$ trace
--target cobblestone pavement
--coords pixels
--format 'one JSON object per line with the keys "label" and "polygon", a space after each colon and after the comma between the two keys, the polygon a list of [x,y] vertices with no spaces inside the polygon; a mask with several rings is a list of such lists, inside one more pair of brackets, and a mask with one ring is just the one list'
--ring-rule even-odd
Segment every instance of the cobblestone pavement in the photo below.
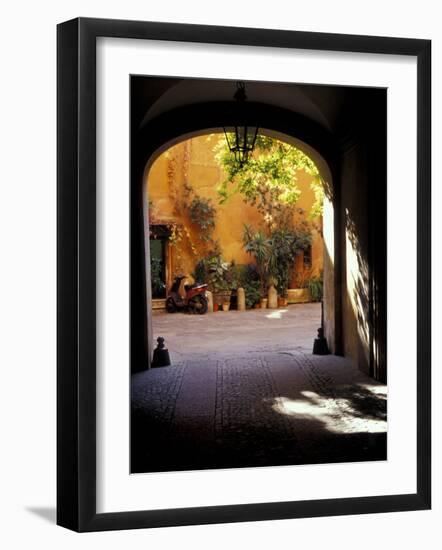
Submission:
{"label": "cobblestone pavement", "polygon": [[154,334],[165,336],[173,361],[173,366],[145,371],[132,376],[132,472],[140,472],[374,460],[386,459],[386,386],[374,381],[359,371],[346,359],[333,356],[311,356],[312,337],[318,324],[319,310],[316,304],[305,304],[284,310],[218,313],[199,317],[194,316],[157,314],[154,318]]}

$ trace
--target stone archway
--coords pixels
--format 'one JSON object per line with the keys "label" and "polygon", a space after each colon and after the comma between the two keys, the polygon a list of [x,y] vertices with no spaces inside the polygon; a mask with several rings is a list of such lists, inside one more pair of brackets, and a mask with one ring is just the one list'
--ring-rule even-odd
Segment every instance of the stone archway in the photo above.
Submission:
{"label": "stone archway", "polygon": [[[315,150],[307,144],[298,139],[273,130],[260,128],[260,134],[271,137],[288,144],[292,145],[307,155],[317,166],[324,181],[324,214],[322,218],[322,241],[324,245],[323,260],[322,264],[324,285],[324,317],[325,333],[331,353],[335,353],[336,348],[335,331],[336,322],[335,315],[335,271],[333,191],[333,184],[331,171],[325,159]],[[145,168],[143,201],[145,206],[144,214],[145,222],[145,235],[149,234],[152,222],[149,218],[149,210],[146,206],[150,203],[149,187],[151,168],[163,154],[179,144],[186,144],[193,138],[218,134],[223,135],[225,131],[221,128],[196,131],[183,137],[179,137],[166,144],[151,156]],[[151,314],[151,308],[147,309],[147,324],[149,332],[149,339],[152,343],[151,329],[152,325]],[[146,293],[149,294],[151,286],[149,278],[150,263],[146,261],[147,276],[146,281]],[[152,240],[145,238],[145,253],[146,259],[150,257],[149,244]],[[311,337],[312,341],[316,334],[316,328],[312,332]]]}
{"label": "stone archway", "polygon": [[[146,305],[149,301],[150,285],[149,280],[150,272],[148,243],[143,239],[148,227],[145,190],[146,175],[153,161],[163,152],[176,143],[190,137],[205,133],[217,132],[225,126],[231,126],[235,119],[230,102],[189,106],[166,113],[144,126],[137,134],[132,153],[132,194],[131,239],[132,248],[131,285],[131,356],[132,370],[136,371],[149,364],[151,349],[150,343],[149,312]],[[249,104],[245,116],[254,121],[259,116],[262,128],[275,137],[279,135],[284,141],[290,141],[311,156],[322,172],[325,171],[330,182],[334,182],[335,153],[331,137],[326,131],[305,117],[271,106],[260,104]],[[333,292],[327,292],[327,298],[326,318],[329,328],[328,336],[332,350],[339,354],[342,348],[340,337],[340,299],[335,299],[336,293],[340,293],[339,261],[333,261],[333,276],[328,278],[327,286],[333,285]],[[336,257],[336,247],[339,241],[338,220],[334,215],[333,225],[332,256]],[[147,275],[143,278],[139,276],[140,270]],[[146,297],[140,304],[140,296]],[[138,173],[137,182],[133,176]],[[336,197],[331,197],[331,205]]]}
{"label": "stone archway", "polygon": [[[385,156],[380,142],[386,139],[378,123],[383,115],[383,95],[378,95],[379,117],[366,116],[352,121],[354,128],[339,139],[330,131],[311,119],[293,111],[261,103],[249,103],[244,113],[244,124],[260,119],[260,126],[303,147],[321,167],[329,170],[332,189],[330,205],[334,213],[329,247],[333,252],[333,279],[329,284],[333,289],[326,310],[326,322],[334,331],[328,333],[334,354],[351,356],[361,368],[379,380],[386,380],[386,254],[379,254],[379,245],[385,238]],[[145,175],[153,159],[171,145],[190,136],[215,131],[224,126],[231,126],[236,121],[231,102],[210,102],[184,106],[164,112],[141,127],[137,124],[132,126],[131,176],[131,367],[133,372],[146,368],[150,356],[147,308],[149,288],[146,278],[148,271],[144,238],[146,218],[143,208]],[[356,282],[352,281],[352,255],[357,268],[363,265],[365,273]],[[382,151],[374,158],[369,156],[377,151]]]}

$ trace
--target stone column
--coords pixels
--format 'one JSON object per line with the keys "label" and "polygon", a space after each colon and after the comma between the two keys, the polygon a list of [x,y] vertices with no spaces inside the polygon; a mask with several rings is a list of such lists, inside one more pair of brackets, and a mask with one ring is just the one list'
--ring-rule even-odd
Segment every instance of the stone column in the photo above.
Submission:
{"label": "stone column", "polygon": [[211,291],[206,291],[207,300],[208,302],[208,306],[207,313],[213,313],[213,295]]}
{"label": "stone column", "polygon": [[277,291],[274,285],[272,283],[269,287],[268,292],[268,308],[271,309],[275,309],[278,307],[277,296]]}
{"label": "stone column", "polygon": [[245,291],[244,288],[238,288],[237,291],[237,307],[238,311],[245,311],[246,309],[245,295]]}

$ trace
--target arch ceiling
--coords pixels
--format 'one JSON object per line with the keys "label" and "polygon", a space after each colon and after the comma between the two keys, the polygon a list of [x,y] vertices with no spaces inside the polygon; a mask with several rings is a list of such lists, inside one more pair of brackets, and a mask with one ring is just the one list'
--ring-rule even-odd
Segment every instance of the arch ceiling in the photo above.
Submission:
{"label": "arch ceiling", "polygon": [[[154,119],[167,112],[177,108],[203,103],[231,101],[235,88],[235,81],[219,81],[192,79],[133,77],[133,112],[137,126],[142,127]],[[347,88],[286,83],[260,82],[246,82],[246,90],[249,102],[254,102],[273,106],[304,115],[329,131],[334,131],[347,107],[349,106]]]}

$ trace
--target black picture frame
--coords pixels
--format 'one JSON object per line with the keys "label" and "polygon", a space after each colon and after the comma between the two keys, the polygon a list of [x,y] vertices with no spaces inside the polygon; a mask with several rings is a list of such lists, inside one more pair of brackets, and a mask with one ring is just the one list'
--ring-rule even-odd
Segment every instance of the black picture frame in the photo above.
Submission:
{"label": "black picture frame", "polygon": [[[427,40],[210,26],[80,18],[58,24],[57,35],[58,54],[57,67],[57,139],[58,179],[57,218],[58,230],[57,253],[57,325],[58,329],[57,344],[57,523],[76,532],[280,519],[429,509],[431,505],[431,341],[431,236],[431,41]],[[96,513],[96,190],[96,37],[108,37],[304,49],[343,52],[390,54],[417,57],[417,328],[417,493],[366,497],[234,505],[108,513]]]}

